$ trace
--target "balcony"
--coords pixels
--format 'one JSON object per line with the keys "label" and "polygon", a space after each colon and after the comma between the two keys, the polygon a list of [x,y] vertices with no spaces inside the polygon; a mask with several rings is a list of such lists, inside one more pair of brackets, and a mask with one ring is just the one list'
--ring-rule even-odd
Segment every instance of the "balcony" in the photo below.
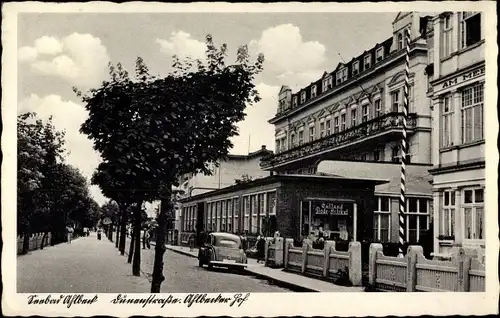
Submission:
{"label": "balcony", "polygon": [[[398,132],[402,131],[403,127],[403,113],[388,113],[378,117],[341,132],[335,133],[290,149],[283,152],[266,156],[262,158],[261,167],[265,169],[270,168],[303,158],[309,157],[345,146],[355,142],[372,138],[383,133]],[[407,121],[407,130],[413,130],[416,125],[416,114],[409,114]]]}

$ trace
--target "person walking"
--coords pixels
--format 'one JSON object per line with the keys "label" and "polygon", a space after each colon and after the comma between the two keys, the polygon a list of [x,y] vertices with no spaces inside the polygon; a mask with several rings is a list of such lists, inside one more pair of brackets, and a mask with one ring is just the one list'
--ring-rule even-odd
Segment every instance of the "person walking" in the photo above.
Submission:
{"label": "person walking", "polygon": [[71,244],[73,234],[74,230],[72,226],[73,225],[68,225],[66,228],[67,236],[67,240],[68,244]]}
{"label": "person walking", "polygon": [[102,232],[101,228],[98,228],[97,231],[97,239],[100,240],[101,240]]}
{"label": "person walking", "polygon": [[142,232],[143,249],[146,249],[146,246],[149,250],[150,248],[150,234],[149,229],[144,229]]}
{"label": "person walking", "polygon": [[265,261],[265,244],[266,242],[263,236],[261,235],[259,235],[257,239],[257,263],[260,263],[261,259],[264,263]]}

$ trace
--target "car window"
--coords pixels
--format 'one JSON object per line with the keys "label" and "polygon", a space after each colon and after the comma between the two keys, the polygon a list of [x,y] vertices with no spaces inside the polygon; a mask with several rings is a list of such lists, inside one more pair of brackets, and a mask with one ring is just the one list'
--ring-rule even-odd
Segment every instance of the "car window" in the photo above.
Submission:
{"label": "car window", "polygon": [[235,240],[231,240],[230,238],[216,238],[215,241],[216,241],[215,244],[216,246],[232,248],[240,248],[240,242]]}

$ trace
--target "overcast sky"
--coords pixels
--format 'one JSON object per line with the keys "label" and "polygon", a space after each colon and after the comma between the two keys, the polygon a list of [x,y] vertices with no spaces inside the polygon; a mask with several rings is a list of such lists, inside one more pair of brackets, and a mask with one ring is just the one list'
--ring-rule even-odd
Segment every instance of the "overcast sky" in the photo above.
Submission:
{"label": "overcast sky", "polygon": [[[45,120],[52,114],[56,128],[67,130],[68,163],[78,167],[89,179],[98,163],[99,157],[92,149],[92,143],[77,131],[88,114],[70,88],[75,85],[83,90],[98,86],[107,76],[107,62],[121,62],[132,73],[136,57],[141,56],[154,74],[166,75],[170,69],[172,55],[202,57],[205,51],[204,38],[207,33],[211,34],[217,44],[227,43],[229,51],[228,59],[233,60],[238,45],[248,44],[254,59],[257,53],[265,53],[264,70],[255,83],[262,98],[261,102],[247,109],[247,118],[239,124],[240,136],[233,139],[234,147],[231,152],[235,154],[242,154],[259,149],[262,144],[274,150],[274,128],[266,122],[275,114],[277,107],[277,95],[281,85],[288,85],[295,91],[319,78],[325,70],[333,70],[340,61],[339,53],[346,61],[391,36],[395,12],[383,13],[156,13],[117,13],[113,14],[87,13],[74,14],[62,13],[23,13],[18,15],[18,112],[35,111]],[[92,187],[91,192],[99,204],[105,201],[98,188]]]}

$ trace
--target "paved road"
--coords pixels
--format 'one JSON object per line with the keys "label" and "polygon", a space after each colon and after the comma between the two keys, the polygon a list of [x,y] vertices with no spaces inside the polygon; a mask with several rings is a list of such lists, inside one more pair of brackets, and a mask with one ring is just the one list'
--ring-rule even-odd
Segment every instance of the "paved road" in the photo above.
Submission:
{"label": "paved road", "polygon": [[[198,263],[197,259],[167,250],[164,259],[164,275],[166,278],[162,285],[161,291],[166,293],[173,292],[189,293],[236,292],[290,292],[290,290],[269,284],[266,280],[257,279],[252,276],[245,275],[228,271],[224,269],[216,269],[210,270],[198,267]],[[141,250],[141,270],[145,272],[147,277],[151,279],[152,270],[154,262],[154,245],[151,249]],[[130,243],[127,239],[127,252]]]}
{"label": "paved road", "polygon": [[144,277],[133,277],[131,267],[107,239],[98,240],[93,232],[90,237],[84,237],[76,239],[70,244],[64,243],[31,252],[27,255],[17,257],[17,292],[22,293],[146,293],[150,291],[150,282]]}

